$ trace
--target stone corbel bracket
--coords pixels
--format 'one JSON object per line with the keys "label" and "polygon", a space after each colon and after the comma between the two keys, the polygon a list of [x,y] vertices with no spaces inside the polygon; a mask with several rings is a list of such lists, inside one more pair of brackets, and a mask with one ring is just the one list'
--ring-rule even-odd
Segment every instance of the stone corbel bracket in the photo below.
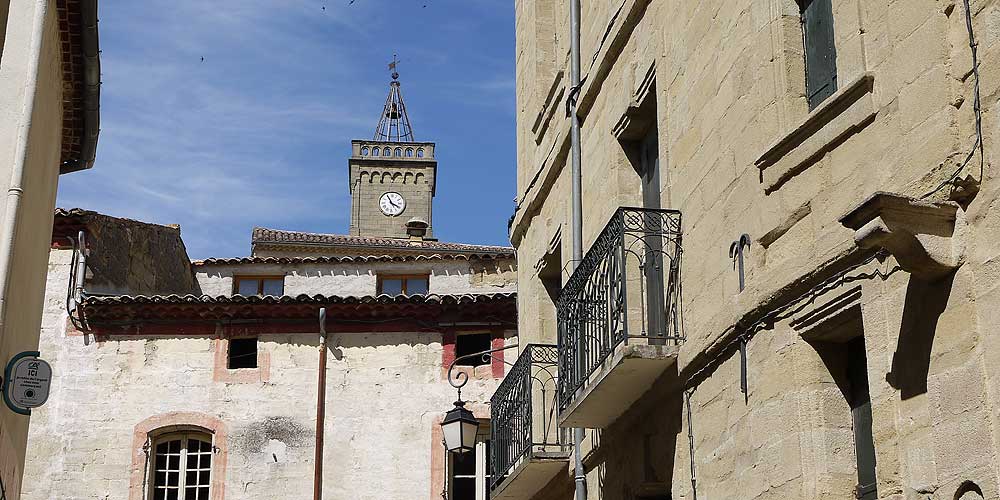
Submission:
{"label": "stone corbel bracket", "polygon": [[885,192],[877,192],[843,217],[838,222],[855,231],[855,243],[862,248],[883,248],[893,255],[903,270],[924,281],[933,281],[949,274],[962,264],[964,256],[964,246],[961,236],[962,223],[958,223],[959,204],[952,202],[933,202]]}

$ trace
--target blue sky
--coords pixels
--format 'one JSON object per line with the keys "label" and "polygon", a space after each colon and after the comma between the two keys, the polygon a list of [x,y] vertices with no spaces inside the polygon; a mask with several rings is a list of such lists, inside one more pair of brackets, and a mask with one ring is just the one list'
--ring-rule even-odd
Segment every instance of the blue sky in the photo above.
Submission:
{"label": "blue sky", "polygon": [[111,215],[165,224],[178,223],[191,258],[248,255],[252,226],[345,234],[350,220],[347,162],[351,139],[371,138],[389,87],[388,62],[399,53],[402,88],[417,140],[438,142],[439,175],[434,215],[435,235],[442,240],[507,245],[506,222],[513,208],[515,174],[513,6],[509,0],[354,0],[212,0],[102,0],[99,6],[102,68],[101,131],[95,168],[60,178],[58,206],[88,208]]}

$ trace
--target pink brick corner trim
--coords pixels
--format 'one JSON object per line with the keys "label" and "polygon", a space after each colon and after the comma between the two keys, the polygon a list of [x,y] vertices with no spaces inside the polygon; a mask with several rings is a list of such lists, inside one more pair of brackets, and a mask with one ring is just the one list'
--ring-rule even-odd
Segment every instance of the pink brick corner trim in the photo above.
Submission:
{"label": "pink brick corner trim", "polygon": [[155,431],[162,430],[166,432],[178,427],[192,427],[199,428],[213,435],[213,444],[218,450],[212,461],[212,469],[211,500],[225,500],[225,474],[228,455],[227,434],[225,423],[217,417],[197,412],[171,412],[150,417],[138,423],[134,428],[132,449],[132,467],[130,475],[129,500],[145,500],[144,482],[147,460],[146,451],[142,448]]}

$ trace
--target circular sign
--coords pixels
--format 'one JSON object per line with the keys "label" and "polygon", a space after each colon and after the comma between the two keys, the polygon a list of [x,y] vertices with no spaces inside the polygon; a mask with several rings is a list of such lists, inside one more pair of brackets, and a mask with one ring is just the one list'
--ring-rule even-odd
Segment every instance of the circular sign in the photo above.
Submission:
{"label": "circular sign", "polygon": [[52,372],[51,367],[46,361],[36,358],[27,357],[17,360],[10,371],[10,384],[8,391],[11,402],[19,407],[28,409],[42,406],[48,398]]}

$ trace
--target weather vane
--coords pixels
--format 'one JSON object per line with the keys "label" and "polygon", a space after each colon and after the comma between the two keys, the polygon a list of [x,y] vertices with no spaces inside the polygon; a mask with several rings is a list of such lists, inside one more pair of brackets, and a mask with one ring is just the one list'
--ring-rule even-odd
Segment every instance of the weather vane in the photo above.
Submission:
{"label": "weather vane", "polygon": [[392,73],[391,75],[394,80],[398,79],[399,75],[397,71],[398,60],[396,54],[394,54],[392,63],[391,61],[388,66]]}

